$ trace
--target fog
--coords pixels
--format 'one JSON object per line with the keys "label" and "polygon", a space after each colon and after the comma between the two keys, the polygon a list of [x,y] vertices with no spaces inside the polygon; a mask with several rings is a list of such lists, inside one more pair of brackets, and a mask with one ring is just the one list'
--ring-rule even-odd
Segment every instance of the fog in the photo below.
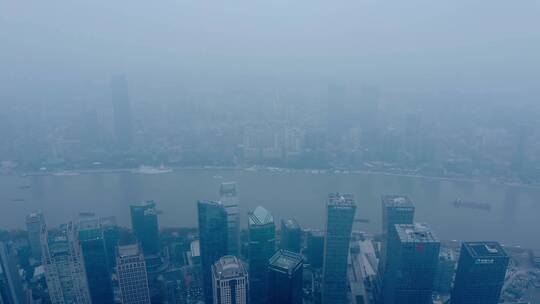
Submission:
{"label": "fog", "polygon": [[436,103],[440,92],[461,93],[475,102],[537,102],[539,94],[540,48],[540,3],[533,0],[518,1],[382,1],[239,1],[216,3],[204,1],[95,1],[89,2],[55,1],[15,1],[5,0],[0,3],[0,37],[2,45],[0,53],[0,89],[1,103],[29,102],[62,103],[81,97],[91,103],[108,97],[108,92],[103,92],[112,74],[126,74],[133,86],[133,100],[181,100],[186,91],[194,90],[207,92],[258,87],[265,90],[293,87],[298,90],[315,87],[325,87],[330,83],[351,84],[367,83],[379,85],[391,102],[407,100],[424,100]]}

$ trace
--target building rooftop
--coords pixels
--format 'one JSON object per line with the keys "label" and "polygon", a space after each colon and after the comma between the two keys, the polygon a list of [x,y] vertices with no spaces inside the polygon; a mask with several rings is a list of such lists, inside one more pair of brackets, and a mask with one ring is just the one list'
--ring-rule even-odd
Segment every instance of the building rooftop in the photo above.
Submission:
{"label": "building rooftop", "polygon": [[133,209],[144,208],[155,208],[156,204],[155,201],[151,200],[147,200],[149,201],[144,201],[136,203],[135,203],[129,206]]}
{"label": "building rooftop", "polygon": [[273,217],[268,210],[261,206],[257,206],[253,211],[249,212],[248,217],[249,215],[249,224],[252,225],[264,225],[268,224],[273,223]]}
{"label": "building rooftop", "polygon": [[355,207],[356,205],[353,194],[348,194],[332,193],[328,195],[328,204],[329,206],[342,207]]}
{"label": "building rooftop", "polygon": [[100,227],[100,223],[98,219],[96,218],[84,218],[79,221],[79,230],[90,230],[99,229]]}
{"label": "building rooftop", "polygon": [[225,182],[220,185],[220,196],[236,196],[236,182]]}
{"label": "building rooftop", "polygon": [[37,211],[34,211],[29,214],[28,214],[26,218],[27,222],[39,222],[43,217],[43,215],[41,211],[39,210],[35,210]]}
{"label": "building rooftop", "polygon": [[301,229],[301,228],[296,219],[282,219],[281,224],[282,222],[282,226],[286,227],[288,229],[292,230],[296,230]]}
{"label": "building rooftop", "polygon": [[295,253],[285,250],[279,250],[270,258],[269,262],[269,266],[282,272],[285,272],[289,274],[293,273],[297,268],[302,267],[303,257],[299,254]]}
{"label": "building rooftop", "polygon": [[223,279],[229,279],[239,277],[247,276],[247,272],[242,262],[235,257],[236,256],[224,256],[217,261],[212,267],[212,270],[216,278]]}
{"label": "building rooftop", "polygon": [[464,242],[462,245],[469,253],[473,258],[485,258],[504,257],[508,257],[507,253],[504,250],[501,245],[497,242]]}
{"label": "building rooftop", "polygon": [[118,255],[121,257],[125,257],[136,256],[140,254],[140,249],[138,244],[131,244],[127,245],[119,245],[118,248]]}
{"label": "building rooftop", "polygon": [[388,208],[389,207],[414,208],[414,204],[413,203],[408,196],[402,195],[383,195],[381,198],[381,202],[382,201],[384,206]]}
{"label": "building rooftop", "polygon": [[413,224],[396,224],[395,226],[399,237],[401,242],[414,243],[424,243],[439,242],[439,240],[433,233],[430,227],[425,224],[419,223]]}

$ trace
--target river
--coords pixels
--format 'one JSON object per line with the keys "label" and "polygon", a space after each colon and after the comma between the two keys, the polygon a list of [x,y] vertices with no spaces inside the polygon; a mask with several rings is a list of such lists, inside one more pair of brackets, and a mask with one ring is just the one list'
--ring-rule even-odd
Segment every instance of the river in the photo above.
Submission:
{"label": "river", "polygon": [[[276,222],[285,217],[295,217],[304,228],[323,228],[325,199],[329,192],[353,193],[358,201],[357,218],[368,219],[369,223],[358,223],[356,228],[370,232],[379,232],[381,224],[380,195],[385,194],[405,194],[411,197],[416,207],[416,220],[428,223],[442,240],[496,240],[508,245],[518,245],[531,248],[540,248],[540,208],[540,189],[512,186],[505,186],[476,182],[364,173],[338,174],[331,173],[315,174],[302,171],[259,171],[208,169],[184,169],[164,174],[136,174],[128,172],[96,173],[69,176],[41,175],[23,177],[17,176],[0,176],[0,229],[23,228],[25,215],[35,209],[43,209],[49,225],[56,225],[76,218],[80,211],[90,211],[102,216],[115,215],[120,224],[129,226],[129,205],[134,202],[154,199],[162,213],[159,218],[160,226],[195,226],[197,222],[196,203],[197,199],[217,199],[219,186],[223,181],[236,181],[243,215],[242,220],[245,226],[247,210],[260,205],[265,207],[274,215]],[[479,210],[453,207],[452,202],[457,198],[491,204],[491,210]]]}

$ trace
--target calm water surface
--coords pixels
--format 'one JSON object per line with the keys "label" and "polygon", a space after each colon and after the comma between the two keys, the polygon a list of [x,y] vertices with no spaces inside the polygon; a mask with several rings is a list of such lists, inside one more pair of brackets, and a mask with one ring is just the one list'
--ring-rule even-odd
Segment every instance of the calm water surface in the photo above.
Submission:
{"label": "calm water surface", "polygon": [[[380,194],[407,194],[414,200],[417,210],[416,219],[430,224],[440,238],[447,240],[495,240],[511,245],[540,248],[540,189],[494,185],[480,183],[373,174],[309,174],[302,172],[283,172],[224,170],[182,170],[171,173],[155,175],[142,175],[125,172],[115,173],[83,174],[75,176],[56,176],[50,175],[23,177],[0,176],[0,228],[23,228],[25,215],[36,208],[44,210],[48,225],[55,225],[76,218],[80,211],[92,211],[100,215],[115,215],[120,225],[129,225],[129,203],[152,199],[156,201],[162,213],[160,219],[160,226],[196,226],[196,199],[217,199],[219,184],[225,181],[237,181],[244,223],[246,223],[246,211],[259,205],[266,207],[277,220],[286,217],[295,217],[304,228],[322,228],[324,223],[324,205],[327,194],[335,191],[354,193],[358,204],[357,217],[369,219],[369,223],[358,224],[357,228],[370,232],[379,232],[381,219]],[[454,208],[451,202],[457,198],[492,204],[490,211]]]}

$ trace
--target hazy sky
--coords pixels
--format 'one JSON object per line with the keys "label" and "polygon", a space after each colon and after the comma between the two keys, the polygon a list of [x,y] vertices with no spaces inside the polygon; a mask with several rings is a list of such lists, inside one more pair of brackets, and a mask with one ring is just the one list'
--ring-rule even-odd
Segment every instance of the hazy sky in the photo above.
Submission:
{"label": "hazy sky", "polygon": [[355,84],[360,82],[378,84],[385,90],[397,92],[407,91],[419,94],[448,90],[480,95],[487,93],[497,96],[530,102],[540,99],[540,0],[458,0],[444,1],[422,0],[396,1],[370,0],[344,1],[313,0],[187,1],[170,0],[152,1],[115,0],[75,1],[0,0],[0,94],[1,102],[35,96],[49,96],[67,91],[82,95],[95,93],[94,88],[105,88],[112,74],[124,73],[141,88],[158,88],[193,87],[208,88],[259,85],[276,86],[312,84],[324,86],[329,83]]}

